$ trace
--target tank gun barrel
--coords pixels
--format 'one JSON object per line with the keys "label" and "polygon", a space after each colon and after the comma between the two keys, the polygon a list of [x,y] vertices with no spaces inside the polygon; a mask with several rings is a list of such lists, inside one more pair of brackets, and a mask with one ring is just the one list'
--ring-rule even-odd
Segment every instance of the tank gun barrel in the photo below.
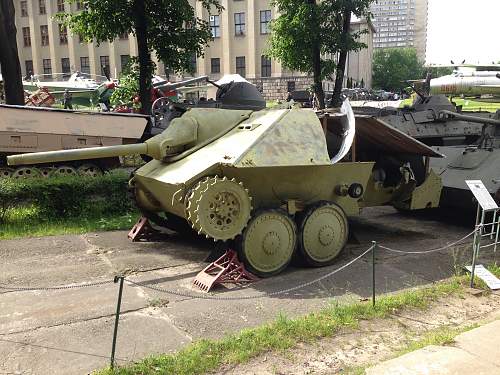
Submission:
{"label": "tank gun barrel", "polygon": [[8,156],[7,159],[9,165],[22,165],[27,164],[50,163],[66,161],[81,160],[101,158],[123,156],[135,154],[146,154],[149,146],[145,143],[136,143],[138,144],[121,145],[101,147],[96,147],[71,150],[54,151],[30,153]]}
{"label": "tank gun barrel", "polygon": [[476,123],[487,124],[496,125],[500,125],[500,120],[493,119],[467,115],[461,114],[446,110],[441,110],[439,113],[439,117],[445,117],[449,116],[459,120],[462,120]]}

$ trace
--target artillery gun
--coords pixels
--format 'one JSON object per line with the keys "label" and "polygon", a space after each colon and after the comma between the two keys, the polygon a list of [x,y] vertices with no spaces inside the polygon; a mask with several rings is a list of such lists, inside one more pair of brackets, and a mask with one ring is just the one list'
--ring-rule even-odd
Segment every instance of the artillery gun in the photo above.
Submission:
{"label": "artillery gun", "polygon": [[[438,152],[445,155],[443,159],[433,158],[430,162],[430,167],[442,179],[443,189],[439,205],[446,206],[456,206],[465,208],[473,206],[473,197],[464,180],[482,180],[490,193],[500,202],[500,110],[495,113],[483,112],[464,112],[449,101],[447,97],[443,95],[423,96],[417,97],[412,107],[392,108],[388,107],[381,109],[362,107],[354,108],[358,120],[362,119],[373,123],[378,122],[389,125],[409,135],[431,147]],[[423,181],[425,166],[419,162],[414,165],[417,181]]]}
{"label": "artillery gun", "polygon": [[251,272],[263,277],[280,273],[296,253],[307,265],[320,266],[331,264],[347,242],[349,228],[348,216],[358,215],[363,207],[388,204],[408,205],[409,209],[436,205],[440,192],[439,180],[430,171],[423,185],[417,187],[407,160],[409,155],[423,157],[440,156],[430,148],[394,129],[381,125],[376,132],[362,124],[357,128],[358,140],[355,150],[351,149],[354,136],[354,115],[346,101],[340,113],[323,113],[320,120],[314,110],[286,108],[255,111],[194,108],[187,110],[181,117],[173,119],[161,134],[138,144],[74,150],[56,151],[9,156],[8,161],[11,165],[42,163],[125,155],[139,153],[148,155],[152,160],[134,172],[129,182],[135,201],[143,213],[157,223],[170,227],[184,223],[199,234],[216,241],[231,241],[238,250],[240,258]]}

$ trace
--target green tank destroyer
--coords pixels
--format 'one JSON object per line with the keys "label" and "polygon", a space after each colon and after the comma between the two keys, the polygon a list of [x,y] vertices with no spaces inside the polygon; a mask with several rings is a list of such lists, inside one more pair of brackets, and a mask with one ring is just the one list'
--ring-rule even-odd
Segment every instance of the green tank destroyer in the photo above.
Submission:
{"label": "green tank destroyer", "polygon": [[[416,190],[414,180],[401,152],[430,156],[438,156],[432,150],[399,132],[389,128],[380,129],[379,137],[391,140],[378,149],[371,136],[359,139],[357,157],[350,148],[354,137],[353,118],[340,113],[332,114],[321,121],[313,110],[287,108],[256,111],[192,108],[179,118],[174,119],[162,133],[140,144],[18,155],[8,157],[9,164],[39,163],[136,153],[146,154],[153,159],[135,172],[129,183],[137,204],[144,214],[167,226],[185,223],[199,234],[216,241],[233,241],[239,252],[239,257],[253,273],[263,277],[277,274],[286,267],[296,252],[307,265],[316,266],[331,264],[345,245],[349,231],[348,216],[358,215],[362,207],[387,204],[407,204],[411,206],[432,205],[439,199],[440,183],[430,172],[428,182]],[[386,154],[394,167],[383,171],[385,164],[376,160]],[[364,142],[367,150],[360,150]]]}

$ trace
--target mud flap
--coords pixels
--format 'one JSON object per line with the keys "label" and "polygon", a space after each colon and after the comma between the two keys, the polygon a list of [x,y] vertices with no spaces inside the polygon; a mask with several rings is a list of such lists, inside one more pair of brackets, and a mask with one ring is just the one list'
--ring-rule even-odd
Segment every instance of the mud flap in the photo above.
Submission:
{"label": "mud flap", "polygon": [[404,210],[413,210],[439,207],[440,197],[441,196],[442,184],[440,177],[435,174],[433,170],[431,170],[424,182],[419,186],[414,189],[409,200],[393,202],[394,207]]}

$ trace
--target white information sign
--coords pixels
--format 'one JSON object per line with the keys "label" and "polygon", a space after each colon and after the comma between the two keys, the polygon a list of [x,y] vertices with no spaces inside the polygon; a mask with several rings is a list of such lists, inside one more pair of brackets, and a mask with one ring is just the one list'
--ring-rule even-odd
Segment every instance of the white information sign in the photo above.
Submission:
{"label": "white information sign", "polygon": [[466,183],[473,194],[481,206],[483,210],[488,210],[497,209],[498,206],[486,188],[481,180],[465,180]]}
{"label": "white information sign", "polygon": [[[484,265],[476,265],[475,270],[475,276],[476,276],[483,280],[488,286],[491,290],[496,290],[500,289],[500,280],[483,266]],[[472,266],[466,266],[465,268],[470,272],[472,272]]]}

